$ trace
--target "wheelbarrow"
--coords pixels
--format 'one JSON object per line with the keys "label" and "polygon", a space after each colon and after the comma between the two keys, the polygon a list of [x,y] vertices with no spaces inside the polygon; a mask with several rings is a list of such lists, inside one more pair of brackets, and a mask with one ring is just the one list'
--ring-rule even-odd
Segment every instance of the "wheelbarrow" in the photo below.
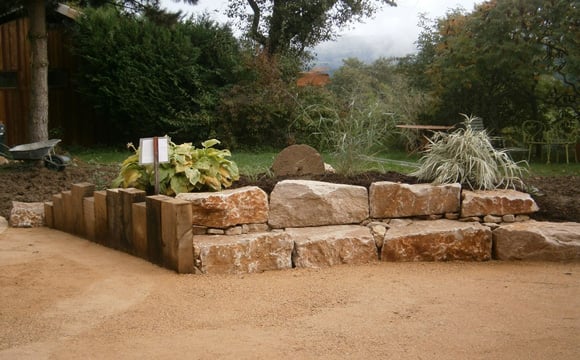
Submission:
{"label": "wheelbarrow", "polygon": [[45,166],[49,169],[59,171],[63,170],[71,160],[66,156],[55,154],[54,147],[62,140],[58,139],[51,139],[49,140],[19,145],[8,149],[8,154],[10,158],[14,160],[31,161],[43,161]]}

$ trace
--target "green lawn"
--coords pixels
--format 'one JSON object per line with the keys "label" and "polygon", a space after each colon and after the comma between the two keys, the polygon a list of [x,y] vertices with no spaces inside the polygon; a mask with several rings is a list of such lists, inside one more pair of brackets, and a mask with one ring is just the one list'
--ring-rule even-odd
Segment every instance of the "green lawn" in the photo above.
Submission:
{"label": "green lawn", "polygon": [[[382,172],[391,171],[406,173],[412,172],[419,158],[417,154],[409,155],[404,152],[390,152],[376,155],[372,157],[366,157],[357,162],[357,168],[361,171],[369,171],[373,170]],[[273,151],[250,152],[234,152],[231,159],[238,165],[241,174],[250,176],[262,173],[268,173],[271,166],[278,152]],[[123,150],[102,148],[69,149],[71,156],[89,164],[103,164],[120,163],[132,153],[130,150]],[[562,163],[563,162],[547,164],[543,162],[532,160],[528,167],[529,171],[528,176],[560,176],[573,175],[580,176],[580,163],[571,162],[570,164]],[[337,168],[337,161],[335,157],[329,154],[322,154],[324,161]]]}

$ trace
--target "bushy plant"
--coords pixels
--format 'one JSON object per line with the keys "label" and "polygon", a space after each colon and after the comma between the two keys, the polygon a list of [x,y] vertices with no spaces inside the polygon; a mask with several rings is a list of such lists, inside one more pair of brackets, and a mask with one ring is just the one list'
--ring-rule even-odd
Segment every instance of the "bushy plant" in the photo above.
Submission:
{"label": "bushy plant", "polygon": [[206,18],[193,19],[168,26],[160,26],[144,17],[136,17],[121,13],[111,6],[94,10],[87,9],[84,16],[75,25],[73,49],[79,60],[79,71],[75,79],[79,89],[94,107],[102,113],[105,128],[109,129],[107,141],[123,142],[162,133],[171,135],[175,139],[193,139],[199,141],[212,137],[216,119],[215,113],[221,91],[235,82],[239,64],[238,43],[228,27],[217,24]]}
{"label": "bushy plant", "polygon": [[[231,155],[230,151],[226,149],[221,150],[213,147],[221,142],[215,139],[211,139],[202,143],[202,148],[197,148],[190,143],[185,143],[177,145],[169,140],[168,145],[169,162],[159,164],[159,193],[171,196],[180,193],[203,191],[218,191],[231,186],[233,182],[239,179],[239,172],[236,163],[228,159]],[[139,149],[130,144],[128,145],[135,150],[135,154],[128,157],[123,163],[119,175],[113,182],[113,187],[132,187],[152,193],[155,185],[155,175],[153,165],[139,165]]]}
{"label": "bushy plant", "polygon": [[420,166],[418,170],[410,174],[424,181],[430,181],[436,184],[460,183],[472,189],[487,190],[503,187],[508,188],[523,185],[521,177],[526,169],[520,166],[520,162],[514,162],[506,151],[495,149],[492,145],[486,131],[476,131],[471,128],[471,123],[476,117],[461,114],[465,117],[464,127],[449,133],[438,132],[429,141],[422,157],[419,161]]}

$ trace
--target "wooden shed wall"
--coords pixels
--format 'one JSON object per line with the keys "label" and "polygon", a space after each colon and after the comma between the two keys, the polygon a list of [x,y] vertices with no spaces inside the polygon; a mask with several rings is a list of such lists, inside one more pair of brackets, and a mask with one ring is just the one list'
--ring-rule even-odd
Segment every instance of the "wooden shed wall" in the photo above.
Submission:
{"label": "wooden shed wall", "polygon": [[[97,129],[99,122],[98,118],[89,106],[85,105],[82,98],[74,89],[73,77],[76,64],[75,59],[70,52],[70,38],[62,25],[57,24],[49,26],[48,33],[49,87],[49,137],[62,139],[64,144],[90,145],[97,141]],[[6,142],[10,146],[27,142],[28,135],[27,126],[30,98],[30,69],[29,48],[27,36],[28,26],[28,18],[20,18],[0,25],[0,72],[17,72],[17,86],[13,88],[0,88],[0,122],[4,122],[6,129]]]}

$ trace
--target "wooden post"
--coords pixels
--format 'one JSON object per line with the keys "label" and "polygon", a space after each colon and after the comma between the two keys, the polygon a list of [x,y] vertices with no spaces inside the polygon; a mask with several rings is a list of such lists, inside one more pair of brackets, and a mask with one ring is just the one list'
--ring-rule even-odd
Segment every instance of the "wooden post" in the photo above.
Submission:
{"label": "wooden post", "polygon": [[83,203],[83,199],[86,197],[92,196],[95,189],[95,185],[88,183],[78,183],[72,185],[71,191],[72,197],[71,201],[72,211],[72,232],[77,235],[84,237],[86,235],[84,227],[85,223],[84,218]]}
{"label": "wooden post", "polygon": [[45,218],[45,222],[46,226],[50,228],[54,228],[54,223],[53,206],[53,202],[45,202],[44,205]]}
{"label": "wooden post", "polygon": [[63,228],[62,230],[66,232],[72,234],[73,232],[74,226],[73,213],[76,211],[73,209],[72,198],[72,194],[70,190],[66,191],[61,191],[62,196],[63,210],[63,218],[62,222]]}
{"label": "wooden post", "polygon": [[133,203],[145,201],[146,195],[145,191],[132,188],[125,189],[120,189],[119,192],[121,197],[122,219],[122,223],[123,235],[121,239],[121,248],[133,254],[135,253],[133,237],[132,208]]}
{"label": "wooden post", "polygon": [[95,240],[96,242],[105,246],[109,246],[108,218],[107,215],[107,204],[106,200],[107,196],[107,191],[95,191],[93,195],[94,199],[95,226]]}
{"label": "wooden post", "polygon": [[172,198],[161,203],[162,221],[163,259],[163,266],[179,273],[194,273],[193,245],[193,238],[191,220],[192,222],[192,207],[190,202],[183,200]]}
{"label": "wooden post", "polygon": [[53,210],[53,221],[54,227],[55,229],[63,231],[64,229],[64,210],[63,203],[62,194],[55,194],[52,196]]}
{"label": "wooden post", "polygon": [[145,202],[132,203],[132,214],[131,218],[132,224],[132,235],[134,254],[139,257],[144,259],[148,259],[147,225],[147,221],[146,204]]}
{"label": "wooden post", "polygon": [[96,238],[95,227],[95,204],[94,197],[84,197],[83,200],[83,216],[84,226],[83,226],[85,238],[89,240],[94,242]]}
{"label": "wooden post", "polygon": [[106,189],[107,197],[106,195],[107,217],[108,223],[109,243],[109,247],[116,249],[121,249],[121,245],[123,236],[124,235],[122,219],[123,219],[121,197],[118,189]]}
{"label": "wooden post", "polygon": [[161,265],[163,264],[163,246],[162,233],[161,210],[161,202],[172,198],[162,195],[154,195],[146,198],[147,235],[147,245],[148,247],[147,252],[149,261],[156,264]]}

